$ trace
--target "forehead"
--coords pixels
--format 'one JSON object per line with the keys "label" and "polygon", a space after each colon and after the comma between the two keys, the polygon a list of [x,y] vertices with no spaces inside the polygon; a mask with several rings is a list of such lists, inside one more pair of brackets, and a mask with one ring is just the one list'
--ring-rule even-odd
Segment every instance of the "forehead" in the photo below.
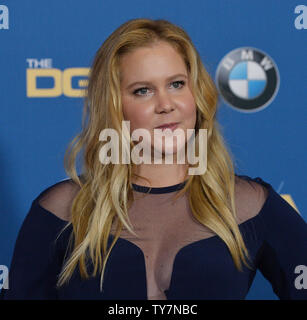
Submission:
{"label": "forehead", "polygon": [[122,81],[128,81],[140,80],[139,78],[157,78],[169,77],[171,75],[179,72],[186,74],[186,67],[182,56],[169,44],[165,42],[160,42],[149,47],[144,47],[138,48],[131,52],[124,55],[120,61],[120,70]]}

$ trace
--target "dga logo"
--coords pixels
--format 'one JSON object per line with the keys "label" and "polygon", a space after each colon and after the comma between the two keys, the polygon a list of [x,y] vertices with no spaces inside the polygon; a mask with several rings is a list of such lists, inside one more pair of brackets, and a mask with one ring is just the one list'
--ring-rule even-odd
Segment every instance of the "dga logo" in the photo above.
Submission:
{"label": "dga logo", "polygon": [[9,29],[9,14],[8,7],[4,5],[0,5],[0,30],[3,29]]}
{"label": "dga logo", "polygon": [[300,30],[301,29],[307,29],[307,6],[303,5],[298,5],[297,7],[296,5],[294,12],[299,15],[295,18],[294,24],[296,29]]}
{"label": "dga logo", "polygon": [[216,81],[218,89],[225,102],[236,109],[243,112],[255,112],[260,110],[269,105],[277,93],[279,86],[279,73],[277,67],[271,58],[266,54],[258,49],[247,47],[243,47],[234,50],[229,53],[223,58],[218,66],[216,74]]}
{"label": "dga logo", "polygon": [[52,59],[48,58],[40,59],[28,58],[27,62],[29,66],[26,70],[26,89],[27,97],[60,97],[62,94],[68,97],[83,97],[85,93],[85,89],[87,86],[88,82],[87,78],[90,70],[89,68],[67,68],[62,71],[62,70],[52,67]]}
{"label": "dga logo", "polygon": [[7,266],[3,265],[0,265],[0,291],[2,288],[7,289],[9,288],[8,275],[9,274]]}

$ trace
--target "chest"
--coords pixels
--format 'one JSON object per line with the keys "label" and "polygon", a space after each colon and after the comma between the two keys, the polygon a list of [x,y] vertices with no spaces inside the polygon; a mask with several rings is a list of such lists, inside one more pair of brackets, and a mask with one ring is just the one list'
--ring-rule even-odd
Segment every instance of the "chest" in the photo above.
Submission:
{"label": "chest", "polygon": [[[138,210],[130,210],[129,217],[133,225],[137,236],[134,235],[124,228],[121,233],[120,238],[125,240],[127,245],[132,246],[139,251],[143,257],[145,266],[147,296],[148,300],[152,300],[157,299],[162,300],[166,299],[165,291],[170,288],[173,273],[174,265],[176,258],[184,248],[187,248],[197,241],[206,239],[215,235],[215,234],[195,220],[187,207],[180,210],[169,212],[152,212],[148,208],[142,215],[138,214]],[[115,227],[113,227],[110,234],[115,234]]]}

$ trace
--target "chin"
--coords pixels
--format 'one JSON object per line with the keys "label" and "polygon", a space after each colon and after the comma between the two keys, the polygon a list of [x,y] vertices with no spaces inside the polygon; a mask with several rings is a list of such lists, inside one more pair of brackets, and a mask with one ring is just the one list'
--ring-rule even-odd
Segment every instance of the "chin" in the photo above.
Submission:
{"label": "chin", "polygon": [[158,154],[162,154],[163,158],[165,156],[169,156],[173,155],[173,157],[177,156],[177,153],[183,149],[184,152],[185,148],[185,145],[176,146],[176,143],[174,146],[168,145],[170,146],[163,146],[163,148],[161,149],[155,149]]}

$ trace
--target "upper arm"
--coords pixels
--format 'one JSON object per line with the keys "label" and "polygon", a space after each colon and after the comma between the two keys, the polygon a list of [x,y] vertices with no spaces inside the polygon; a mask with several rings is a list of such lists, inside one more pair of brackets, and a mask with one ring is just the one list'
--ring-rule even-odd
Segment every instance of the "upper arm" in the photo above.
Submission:
{"label": "upper arm", "polygon": [[270,283],[275,294],[281,299],[307,299],[307,291],[294,285],[300,280],[297,279],[296,268],[307,265],[307,225],[304,220],[290,204],[286,201],[271,187],[267,190],[265,184],[269,185],[259,178],[259,183],[255,182],[256,179],[247,179],[244,181],[237,179],[236,187],[239,217],[246,220],[262,212],[253,227],[257,227],[257,238],[260,242],[260,246],[257,255],[257,266],[261,273]]}
{"label": "upper arm", "polygon": [[[61,237],[57,237],[67,222],[61,220],[69,221],[70,206],[77,191],[76,185],[69,181],[64,181],[56,184],[43,191],[32,203],[31,207],[23,222],[18,234],[15,244],[13,255],[9,272],[9,289],[2,294],[2,299],[57,299],[56,281],[62,265],[69,233],[63,233]],[[48,215],[45,210],[52,213]],[[56,216],[62,220],[55,219]]]}

